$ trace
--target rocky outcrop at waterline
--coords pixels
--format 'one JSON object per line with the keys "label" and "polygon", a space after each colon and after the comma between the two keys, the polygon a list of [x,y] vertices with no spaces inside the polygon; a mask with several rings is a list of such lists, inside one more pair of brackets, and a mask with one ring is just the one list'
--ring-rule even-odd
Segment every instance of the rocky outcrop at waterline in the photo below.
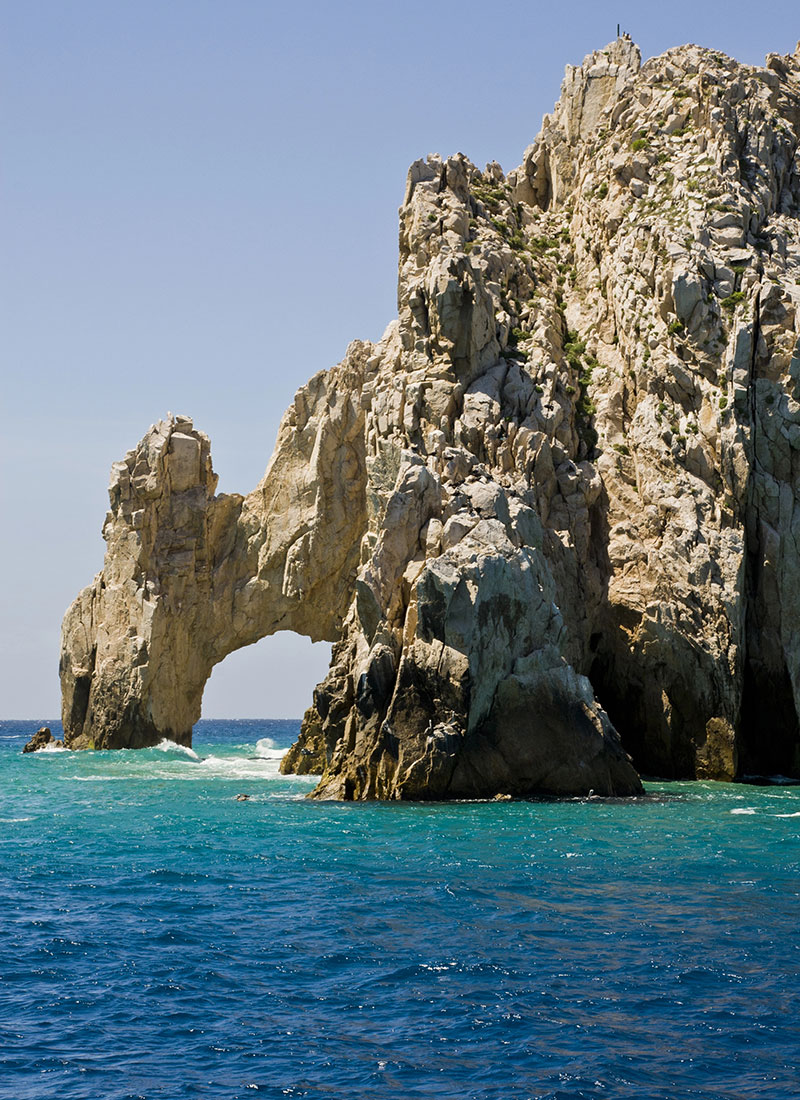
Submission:
{"label": "rocky outcrop at waterline", "polygon": [[25,753],[37,752],[45,749],[52,745],[55,749],[63,747],[63,741],[55,739],[49,727],[43,726],[33,734],[23,747],[22,752]]}
{"label": "rocky outcrop at waterline", "polygon": [[229,652],[282,628],[335,642],[329,675],[319,687],[283,769],[320,773],[319,797],[428,798],[639,791],[638,771],[674,777],[728,778],[751,772],[800,775],[800,158],[800,51],[751,69],[713,51],[685,46],[640,65],[639,49],[623,37],[567,72],[560,100],[515,172],[432,156],[412,165],[400,214],[399,315],[378,343],[355,342],[341,364],[302,387],[284,418],[265,478],[249,496],[216,495],[208,441],[186,417],[160,422],[112,471],[105,568],[69,609],[64,623],[61,664],[66,742],[75,748],[147,745],[166,737],[188,744],[210,671]]}

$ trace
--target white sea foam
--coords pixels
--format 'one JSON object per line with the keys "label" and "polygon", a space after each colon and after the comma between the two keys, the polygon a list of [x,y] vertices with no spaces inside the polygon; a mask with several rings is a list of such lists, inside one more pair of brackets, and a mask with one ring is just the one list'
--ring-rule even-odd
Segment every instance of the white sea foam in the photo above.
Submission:
{"label": "white sea foam", "polygon": [[173,741],[167,739],[163,739],[154,747],[158,750],[164,752],[175,752],[184,755],[193,760],[199,760],[200,758],[196,752],[190,747],[181,745]]}
{"label": "white sea foam", "polygon": [[261,756],[252,757],[234,756],[222,756],[210,755],[202,760],[201,765],[203,772],[219,778],[240,780],[249,779],[267,780],[279,778],[279,763],[283,752],[278,755],[269,757]]}
{"label": "white sea foam", "polygon": [[33,820],[33,817],[20,817],[16,818],[0,818],[0,824],[7,824],[20,823],[27,822]]}
{"label": "white sea foam", "polygon": [[781,818],[796,818],[800,817],[800,812],[793,812],[795,813],[777,814],[773,816]]}
{"label": "white sea foam", "polygon": [[753,815],[757,812],[755,808],[749,807],[742,807],[730,810],[730,813],[736,815]]}
{"label": "white sea foam", "polygon": [[[287,791],[287,785],[295,786],[301,799],[311,784],[316,783],[316,777],[285,777],[280,775],[280,762],[287,750],[276,746],[272,738],[261,738],[255,747],[252,743],[235,746],[200,745],[201,756],[194,750],[165,739],[155,746],[156,752],[123,751],[119,753],[79,754],[88,765],[92,756],[98,757],[93,767],[85,769],[90,773],[64,777],[76,782],[94,783],[99,782],[197,782],[222,781],[255,784],[264,788],[264,794],[270,798],[272,783],[279,781],[280,797],[296,797]],[[247,793],[256,794],[251,785]]]}
{"label": "white sea foam", "polygon": [[115,775],[98,775],[82,776],[78,775],[68,776],[62,776],[63,780],[67,781],[84,782],[103,782],[128,780],[131,776],[120,774]]}
{"label": "white sea foam", "polygon": [[37,753],[61,753],[68,752],[71,751],[67,749],[62,745],[56,745],[55,742],[50,742],[37,751]]}

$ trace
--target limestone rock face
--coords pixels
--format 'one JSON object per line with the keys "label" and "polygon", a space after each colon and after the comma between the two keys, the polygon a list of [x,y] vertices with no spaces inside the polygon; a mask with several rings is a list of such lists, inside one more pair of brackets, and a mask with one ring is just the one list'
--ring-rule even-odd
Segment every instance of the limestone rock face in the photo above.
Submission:
{"label": "limestone rock face", "polygon": [[364,442],[360,389],[364,380],[364,352],[356,343],[341,366],[311,379],[283,419],[276,451],[261,484],[247,497],[214,494],[217,479],[212,469],[208,439],[183,416],[158,423],[111,473],[110,508],[103,531],[108,546],[104,569],[68,610],[62,629],[61,671],[65,740],[71,748],[143,747],[167,738],[187,745],[200,712],[203,689],[214,665],[232,651],[278,629],[293,629],[317,640],[337,638],[348,601],[366,518]]}
{"label": "limestone rock face", "polygon": [[144,746],[164,737],[188,742],[210,670],[227,653],[281,628],[335,641],[329,674],[318,688],[283,770],[320,774],[317,797],[430,799],[542,794],[632,794],[641,790],[637,770],[672,777],[731,778],[744,772],[800,774],[800,52],[752,69],[706,49],[684,46],[641,65],[639,51],[625,36],[567,72],[561,99],[519,167],[506,177],[496,163],[481,172],[462,155],[412,164],[400,213],[399,314],[378,344],[353,343],[342,364],[303,386],[284,418],[265,479],[249,496],[215,496],[208,441],[185,417],[160,423],[113,469],[105,569],[66,614],[61,661],[66,739],[72,747]]}

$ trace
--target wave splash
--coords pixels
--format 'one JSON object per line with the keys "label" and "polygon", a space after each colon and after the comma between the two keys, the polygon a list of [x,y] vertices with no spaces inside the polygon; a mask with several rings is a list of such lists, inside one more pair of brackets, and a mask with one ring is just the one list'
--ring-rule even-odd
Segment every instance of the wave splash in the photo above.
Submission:
{"label": "wave splash", "polygon": [[288,747],[278,747],[272,737],[265,737],[258,740],[255,747],[255,757],[267,760],[280,760],[285,756],[288,751]]}
{"label": "wave splash", "polygon": [[156,750],[163,752],[169,752],[184,756],[190,759],[199,761],[201,757],[190,747],[181,745],[168,739],[162,739],[155,747]]}

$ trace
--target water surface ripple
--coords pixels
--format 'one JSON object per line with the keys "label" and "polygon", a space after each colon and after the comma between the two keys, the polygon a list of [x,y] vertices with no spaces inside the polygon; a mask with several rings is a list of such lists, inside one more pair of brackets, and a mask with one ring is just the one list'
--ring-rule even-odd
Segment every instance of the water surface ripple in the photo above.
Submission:
{"label": "water surface ripple", "polygon": [[250,1097],[335,1098],[738,1100],[800,1097],[800,788],[760,788],[707,783],[650,783],[644,800],[435,804],[316,804],[303,799],[314,780],[278,776],[279,750],[296,736],[296,722],[205,722],[197,727],[194,752],[167,745],[141,752],[21,755],[20,748],[38,723],[0,722],[0,1099],[5,1100],[126,1100],[189,1097],[240,1100]]}

